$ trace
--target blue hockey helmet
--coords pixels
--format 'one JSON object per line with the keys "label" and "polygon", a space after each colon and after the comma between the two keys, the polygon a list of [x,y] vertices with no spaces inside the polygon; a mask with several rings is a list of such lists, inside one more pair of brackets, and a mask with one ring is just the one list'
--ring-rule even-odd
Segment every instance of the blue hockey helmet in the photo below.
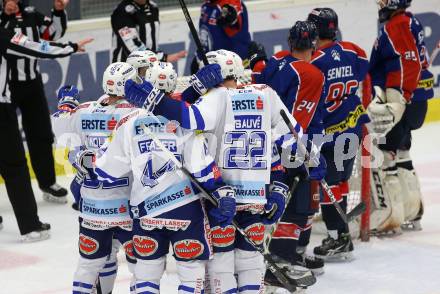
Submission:
{"label": "blue hockey helmet", "polygon": [[328,39],[335,40],[337,35],[338,27],[338,16],[334,10],[330,8],[314,8],[309,14],[307,20],[314,23],[317,29],[318,33],[320,39]]}
{"label": "blue hockey helmet", "polygon": [[379,6],[379,20],[381,23],[386,21],[390,19],[392,13],[399,9],[405,9],[409,7],[410,7],[412,0],[376,0],[376,1]]}
{"label": "blue hockey helmet", "polygon": [[291,51],[295,50],[304,50],[311,49],[315,48],[316,44],[316,40],[318,36],[316,27],[313,22],[305,21],[297,21],[293,27],[289,30],[289,34],[288,41]]}

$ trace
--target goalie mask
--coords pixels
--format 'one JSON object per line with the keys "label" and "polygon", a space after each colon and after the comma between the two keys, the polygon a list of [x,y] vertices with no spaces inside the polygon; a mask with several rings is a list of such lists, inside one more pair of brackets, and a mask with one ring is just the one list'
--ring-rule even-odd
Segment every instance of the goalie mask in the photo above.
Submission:
{"label": "goalie mask", "polygon": [[382,23],[390,19],[393,12],[394,12],[399,9],[405,9],[409,7],[410,7],[412,0],[376,0],[377,3],[379,7],[379,21]]}
{"label": "goalie mask", "polygon": [[117,62],[109,65],[106,69],[103,75],[103,83],[102,81],[103,90],[107,95],[114,96],[124,96],[125,92],[124,89],[126,81],[130,79],[134,80],[137,83],[141,83],[142,81],[138,75],[137,71],[134,67],[127,63],[123,62]]}
{"label": "goalie mask", "polygon": [[141,77],[144,77],[145,73],[146,70],[151,67],[155,63],[159,61],[158,57],[157,56],[154,52],[147,50],[143,50],[145,51],[133,51],[127,58],[126,62],[133,66],[137,70]]}
{"label": "goalie mask", "polygon": [[221,69],[221,73],[224,80],[232,79],[237,80],[241,78],[244,74],[244,70],[243,63],[242,59],[236,53],[229,51],[221,49],[222,50],[212,51],[207,53],[206,56],[210,64],[219,64]]}
{"label": "goalie mask", "polygon": [[172,63],[164,62],[158,62],[153,64],[153,66],[147,71],[146,76],[146,80],[150,81],[154,87],[167,93],[172,93],[176,89],[177,83],[177,74],[173,67]]}

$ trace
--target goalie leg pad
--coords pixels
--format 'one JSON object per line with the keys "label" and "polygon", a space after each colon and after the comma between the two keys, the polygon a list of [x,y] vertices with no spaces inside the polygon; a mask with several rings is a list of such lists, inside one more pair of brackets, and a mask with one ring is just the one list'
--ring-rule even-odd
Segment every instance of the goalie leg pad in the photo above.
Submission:
{"label": "goalie leg pad", "polygon": [[237,282],[234,275],[235,259],[235,255],[233,250],[228,252],[224,252],[214,253],[214,258],[208,261],[208,267],[209,281],[211,292],[214,293],[233,293],[233,291],[237,289]]}
{"label": "goalie leg pad", "polygon": [[261,293],[261,290],[264,289],[264,276],[266,269],[265,263],[262,254],[256,251],[248,251],[239,249],[235,249],[235,269],[238,276],[238,293],[244,293],[248,294],[253,293]]}
{"label": "goalie leg pad", "polygon": [[404,220],[404,207],[401,194],[402,194],[402,189],[397,174],[397,169],[395,163],[395,157],[392,152],[384,151],[384,159],[385,159],[382,170],[372,170],[373,176],[373,202],[376,208],[372,213],[370,218],[371,228],[377,230],[378,232],[395,231],[400,231],[400,227]]}
{"label": "goalie leg pad", "polygon": [[148,293],[159,294],[159,290],[160,280],[165,270],[166,259],[165,255],[161,257],[156,259],[146,260],[138,259],[135,267],[136,289],[136,293]]}
{"label": "goalie leg pad", "polygon": [[397,154],[398,158],[397,165],[397,174],[402,190],[402,199],[404,207],[404,217],[405,221],[411,221],[419,217],[419,212],[421,211],[422,201],[422,197],[419,180],[417,174],[413,168],[411,159],[409,155],[409,151],[405,150],[398,150]]}
{"label": "goalie leg pad", "polygon": [[177,271],[179,278],[180,282],[181,282],[178,288],[178,294],[198,293],[197,294],[203,293],[205,272],[205,268],[208,261],[196,260],[192,260],[190,261],[177,261],[176,265],[177,267]]}

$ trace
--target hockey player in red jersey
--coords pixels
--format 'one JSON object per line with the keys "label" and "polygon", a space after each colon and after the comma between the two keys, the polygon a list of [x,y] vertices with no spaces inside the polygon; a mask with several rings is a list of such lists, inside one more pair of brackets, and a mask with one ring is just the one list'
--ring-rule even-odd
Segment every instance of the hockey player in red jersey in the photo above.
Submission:
{"label": "hockey player in red jersey", "polygon": [[[311,63],[321,70],[326,78],[324,89],[325,95],[323,114],[323,122],[327,141],[323,145],[321,151],[328,163],[326,180],[330,187],[336,199],[345,211],[347,207],[347,198],[349,191],[348,181],[351,175],[362,133],[362,125],[369,121],[361,100],[357,94],[360,84],[365,78],[368,71],[368,61],[365,51],[352,42],[340,41],[335,40],[338,29],[338,16],[332,8],[314,8],[307,18],[316,25],[318,32],[317,49],[312,59]],[[353,247],[348,226],[342,219],[326,192],[324,191],[321,203],[322,216],[328,231],[328,237],[323,240],[321,245],[314,248],[314,254],[326,260],[345,258],[349,258]],[[307,245],[309,239],[299,240],[302,246]]]}
{"label": "hockey player in red jersey", "polygon": [[[309,63],[314,50],[317,36],[316,27],[311,22],[298,21],[290,30],[288,39],[290,50],[280,51],[267,61],[262,46],[254,43],[250,49],[250,63],[253,70],[253,81],[257,83],[265,83],[272,87],[280,96],[286,106],[311,139],[314,134],[321,135],[323,130],[322,119],[322,106],[321,99],[324,81],[324,76],[317,68]],[[273,235],[270,246],[269,251],[285,260],[291,269],[296,275],[300,276],[306,273],[305,267],[316,274],[323,273],[324,260],[305,255],[305,248],[298,248],[298,242],[302,235],[308,235],[311,229],[312,218],[319,205],[319,188],[318,182],[310,181],[305,171],[300,172],[296,169],[289,169],[289,175],[292,181],[297,175],[300,180],[282,218]],[[269,273],[265,278],[268,285],[276,281]]]}
{"label": "hockey player in red jersey", "polygon": [[385,136],[386,143],[378,147],[383,151],[384,161],[381,169],[377,171],[381,182],[374,185],[383,185],[386,208],[374,211],[371,218],[372,228],[379,232],[390,231],[400,231],[400,227],[404,221],[419,220],[423,212],[419,183],[410,159],[408,151],[411,145],[411,131],[422,126],[427,109],[427,101],[432,95],[432,91],[417,91],[419,80],[429,79],[428,65],[425,48],[423,27],[416,17],[405,10],[411,5],[411,0],[378,0],[379,10],[379,21],[385,24],[380,31],[379,36],[373,48],[370,63],[370,72],[375,90],[375,97],[368,108],[369,114],[372,120],[372,127],[376,132]]}

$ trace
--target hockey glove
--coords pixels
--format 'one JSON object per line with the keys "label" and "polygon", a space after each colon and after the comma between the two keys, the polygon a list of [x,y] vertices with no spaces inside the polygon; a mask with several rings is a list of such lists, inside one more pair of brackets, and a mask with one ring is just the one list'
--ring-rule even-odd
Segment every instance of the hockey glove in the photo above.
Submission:
{"label": "hockey glove", "polygon": [[209,214],[213,217],[216,222],[218,222],[221,227],[225,227],[231,224],[235,215],[236,211],[236,206],[235,193],[231,186],[223,186],[212,193],[212,196],[217,200],[218,206],[210,210]]}
{"label": "hockey glove", "polygon": [[58,99],[58,109],[64,111],[70,112],[76,108],[80,104],[79,101],[79,91],[76,86],[70,85],[66,85],[59,89],[57,97]]}
{"label": "hockey glove", "polygon": [[221,68],[219,64],[209,64],[198,70],[196,74],[192,75],[189,82],[195,91],[201,95],[204,95],[208,90],[213,88],[223,82],[223,78],[221,72]]}
{"label": "hockey glove", "polygon": [[94,166],[95,154],[93,151],[89,150],[83,150],[75,154],[75,160],[73,164],[73,166],[77,169],[79,173],[81,173],[85,175],[87,174],[89,175],[91,179],[96,179],[97,177],[94,171]]}
{"label": "hockey glove", "polygon": [[367,109],[367,112],[372,122],[367,125],[375,132],[379,134],[386,135],[401,119],[405,110],[406,106],[406,100],[398,90],[391,88],[387,88],[385,93],[381,88],[376,86],[374,89],[376,94],[375,97]]}
{"label": "hockey glove", "polygon": [[238,18],[238,13],[235,7],[234,6],[229,4],[225,4],[222,8],[220,16],[217,19],[217,23],[218,25],[223,27],[227,26],[231,27],[237,24]]}
{"label": "hockey glove", "polygon": [[151,82],[145,81],[141,84],[137,84],[134,80],[128,80],[125,84],[125,97],[128,102],[139,108],[144,108],[149,112],[153,112],[157,104],[159,104],[165,94],[158,89],[154,88]]}
{"label": "hockey glove", "polygon": [[309,162],[309,176],[310,180],[313,180],[320,181],[325,178],[327,170],[327,166],[326,161],[323,155],[321,153],[319,156],[319,162],[317,162],[313,164]]}
{"label": "hockey glove", "polygon": [[255,65],[260,61],[267,61],[267,57],[264,46],[261,44],[252,41],[249,46],[248,49],[248,57],[250,64],[250,69],[254,70]]}
{"label": "hockey glove", "polygon": [[81,199],[81,195],[80,191],[82,184],[84,180],[84,176],[82,173],[78,172],[77,173],[75,177],[72,181],[70,187],[71,192],[75,200],[75,203],[79,203],[80,199]]}
{"label": "hockey glove", "polygon": [[263,224],[267,225],[271,225],[277,222],[281,217],[284,211],[286,205],[286,201],[288,192],[288,186],[278,181],[274,181],[270,188],[269,194],[267,198],[267,202],[264,208],[266,212],[263,216],[262,220]]}

